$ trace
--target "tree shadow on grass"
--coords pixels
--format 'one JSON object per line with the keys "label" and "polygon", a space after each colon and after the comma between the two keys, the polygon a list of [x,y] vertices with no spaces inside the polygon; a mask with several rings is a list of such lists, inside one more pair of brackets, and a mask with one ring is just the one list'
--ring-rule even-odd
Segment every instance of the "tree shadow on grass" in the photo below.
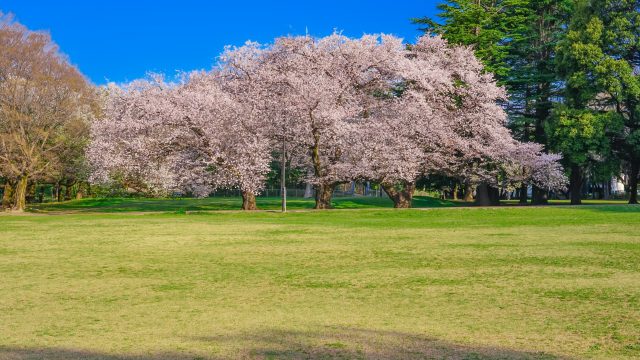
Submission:
{"label": "tree shadow on grass", "polygon": [[413,334],[399,332],[339,327],[328,327],[319,332],[306,332],[275,329],[260,333],[251,333],[232,336],[218,336],[199,338],[195,340],[226,347],[232,344],[252,344],[241,357],[264,359],[422,359],[450,359],[469,360],[492,359],[569,359],[569,358],[541,352],[530,352],[492,347],[476,347],[461,345]]}
{"label": "tree shadow on grass", "polygon": [[108,354],[90,351],[61,348],[30,348],[6,347],[0,346],[0,360],[81,360],[153,360],[184,360],[205,359],[194,355],[186,355],[167,353],[139,355],[122,355]]}
{"label": "tree shadow on grass", "polygon": [[413,334],[399,332],[337,327],[328,327],[320,331],[315,332],[272,329],[259,332],[190,338],[185,340],[226,350],[224,355],[200,353],[195,345],[190,354],[180,353],[163,353],[136,355],[113,355],[87,351],[50,348],[20,348],[0,347],[0,359],[12,360],[43,359],[129,360],[174,359],[178,360],[195,359],[227,359],[231,358],[246,359],[425,359],[483,360],[488,359],[571,359],[549,353],[521,351],[494,347],[477,347],[456,344]]}

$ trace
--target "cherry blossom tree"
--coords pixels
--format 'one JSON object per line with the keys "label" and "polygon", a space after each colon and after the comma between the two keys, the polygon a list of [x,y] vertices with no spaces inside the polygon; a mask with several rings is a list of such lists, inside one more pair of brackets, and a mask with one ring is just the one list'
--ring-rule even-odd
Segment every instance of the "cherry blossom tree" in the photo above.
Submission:
{"label": "cherry blossom tree", "polygon": [[164,83],[162,78],[157,77],[150,80],[139,80],[120,86],[111,83],[103,92],[104,107],[102,118],[93,122],[91,128],[91,142],[87,155],[93,169],[90,181],[97,183],[103,183],[118,178],[128,187],[136,188],[158,193],[169,190],[175,182],[168,170],[159,148],[165,142],[166,132],[170,131],[165,113],[167,113],[167,104],[165,94],[169,93],[169,85]]}
{"label": "cherry blossom tree", "polygon": [[177,191],[205,195],[218,188],[238,187],[243,193],[243,209],[255,209],[255,195],[262,189],[273,155],[287,157],[293,166],[312,170],[308,180],[316,188],[316,209],[330,208],[332,192],[337,184],[356,179],[365,179],[379,182],[397,207],[410,207],[417,177],[439,173],[466,179],[485,185],[495,185],[499,176],[515,183],[554,187],[563,182],[557,156],[544,154],[537,146],[515,142],[505,125],[506,115],[499,103],[506,95],[467,47],[451,46],[440,37],[423,36],[415,45],[407,46],[397,37],[367,35],[355,40],[334,34],[318,40],[307,36],[278,38],[272,45],[247,44],[238,48],[228,48],[220,58],[220,64],[211,71],[188,74],[178,84],[166,84],[161,77],[106,89],[105,119],[94,124],[92,146],[88,154],[97,168],[93,178],[102,180],[119,176],[158,192]]}
{"label": "cherry blossom tree", "polygon": [[[359,39],[350,39],[337,33],[319,40],[308,36],[278,38],[271,46],[261,47],[255,44],[249,44],[238,49],[230,49],[223,57],[225,63],[239,71],[248,73],[258,107],[262,109],[273,139],[286,144],[289,155],[295,165],[313,169],[309,182],[314,185],[316,194],[316,208],[322,209],[331,207],[331,196],[336,185],[351,179],[343,157],[351,142],[349,135],[350,123],[361,117],[379,85],[388,86],[389,74],[380,70],[390,68],[388,63],[394,61],[401,54],[402,42],[394,37],[365,36]],[[259,65],[249,65],[253,61]]]}
{"label": "cherry blossom tree", "polygon": [[368,109],[368,116],[350,136],[357,140],[351,150],[352,167],[357,170],[359,177],[379,182],[397,207],[410,207],[416,180],[421,175],[442,174],[482,184],[480,190],[487,190],[487,185],[495,185],[499,174],[506,174],[505,166],[512,170],[517,167],[520,171],[514,179],[523,183],[532,182],[553,187],[561,186],[563,177],[559,172],[558,157],[542,154],[541,149],[516,142],[505,125],[506,115],[498,103],[505,98],[504,89],[497,86],[491,75],[483,72],[483,67],[469,48],[449,45],[440,37],[423,36],[415,45],[404,51],[388,71],[395,73],[394,89],[385,96],[379,96],[377,102]]}
{"label": "cherry blossom tree", "polygon": [[521,185],[531,185],[547,191],[554,191],[566,189],[568,179],[564,174],[564,170],[560,164],[561,156],[557,154],[549,154],[545,153],[541,144],[529,142],[525,143],[516,142],[508,150],[502,162],[502,168],[505,172],[506,177],[514,188]]}
{"label": "cherry blossom tree", "polygon": [[94,123],[92,129],[92,144],[89,150],[89,156],[95,168],[93,181],[103,182],[120,175],[129,183],[141,183],[146,189],[159,194],[170,192],[185,192],[204,197],[217,188],[239,188],[243,195],[243,209],[256,209],[255,196],[262,188],[269,169],[269,143],[259,132],[261,127],[252,122],[250,111],[219,85],[219,78],[214,74],[192,73],[181,84],[167,84],[160,77],[147,81],[139,80],[121,87],[111,85],[106,94],[105,119]]}

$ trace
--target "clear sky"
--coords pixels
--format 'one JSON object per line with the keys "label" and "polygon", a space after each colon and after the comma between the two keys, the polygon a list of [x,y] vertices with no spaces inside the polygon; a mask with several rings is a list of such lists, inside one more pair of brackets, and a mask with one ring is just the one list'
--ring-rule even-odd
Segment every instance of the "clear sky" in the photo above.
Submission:
{"label": "clear sky", "polygon": [[165,73],[170,76],[179,70],[209,69],[226,45],[240,45],[249,40],[265,43],[278,36],[310,33],[314,36],[328,35],[336,29],[349,36],[359,36],[365,33],[392,33],[413,42],[419,34],[417,27],[410,22],[410,18],[434,14],[437,1],[431,0],[284,1],[208,1],[185,0],[175,1],[127,0],[70,0],[62,1],[40,0],[0,0],[0,11],[13,13],[17,20],[33,30],[47,30],[75,65],[97,85],[108,81],[123,82],[142,77],[149,71]]}

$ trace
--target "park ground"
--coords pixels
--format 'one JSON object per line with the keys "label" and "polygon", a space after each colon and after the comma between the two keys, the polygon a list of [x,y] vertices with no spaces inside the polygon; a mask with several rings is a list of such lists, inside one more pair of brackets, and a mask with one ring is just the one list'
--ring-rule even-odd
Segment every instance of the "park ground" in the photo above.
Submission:
{"label": "park ground", "polygon": [[[336,198],[336,210],[310,212],[311,201],[292,199],[290,213],[218,211],[239,208],[240,199],[213,198],[200,200],[92,199],[37,206],[24,215],[0,215],[0,359],[216,359],[239,358],[278,359],[372,359],[634,359],[640,356],[640,207],[611,202],[579,206],[468,208],[452,202],[419,197],[413,205],[430,209],[388,210],[388,199]],[[278,199],[258,199],[262,209],[278,209]]]}

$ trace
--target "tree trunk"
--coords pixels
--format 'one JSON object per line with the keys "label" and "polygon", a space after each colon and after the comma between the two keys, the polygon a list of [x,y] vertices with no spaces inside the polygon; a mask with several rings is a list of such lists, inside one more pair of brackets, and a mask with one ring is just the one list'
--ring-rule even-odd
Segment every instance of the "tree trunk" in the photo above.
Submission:
{"label": "tree trunk", "polygon": [[65,189],[64,200],[67,201],[71,200],[72,196],[72,189],[75,184],[75,181],[67,181],[65,185]]}
{"label": "tree trunk", "polygon": [[532,203],[535,205],[544,205],[548,204],[548,195],[547,191],[538,187],[534,185],[532,188]]}
{"label": "tree trunk", "polygon": [[315,186],[315,209],[328,209],[332,208],[331,201],[335,185],[331,184],[320,184]]}
{"label": "tree trunk", "polygon": [[455,182],[453,189],[452,198],[452,200],[458,200],[458,196],[459,186],[458,182]]}
{"label": "tree trunk", "polygon": [[496,206],[500,205],[499,193],[499,189],[495,187],[490,186],[486,183],[481,183],[477,186],[476,193],[476,197],[475,204],[481,206]]}
{"label": "tree trunk", "polygon": [[37,194],[36,195],[37,186],[35,182],[33,183],[28,184],[25,198],[25,202],[35,202]]}
{"label": "tree trunk", "polygon": [[82,199],[84,196],[84,188],[85,190],[84,182],[79,182],[78,185],[78,187],[75,198],[78,200]]}
{"label": "tree trunk", "polygon": [[15,184],[10,181],[11,180],[6,180],[4,187],[2,202],[2,208],[5,209],[9,209],[12,207],[14,195],[14,190]]}
{"label": "tree trunk", "polygon": [[638,204],[637,192],[638,190],[638,178],[640,170],[640,161],[632,161],[629,176],[629,189],[630,195],[629,200],[629,204]]}
{"label": "tree trunk", "polygon": [[256,198],[254,193],[249,191],[242,191],[242,200],[243,198],[242,209],[245,210],[257,210]]}
{"label": "tree trunk", "polygon": [[581,200],[582,178],[582,169],[576,165],[571,165],[571,173],[569,187],[570,191],[571,205],[581,205]]}
{"label": "tree trunk", "polygon": [[491,206],[499,206],[500,204],[500,192],[498,188],[492,186],[488,186],[489,197]]}
{"label": "tree trunk", "polygon": [[481,183],[477,185],[476,191],[475,204],[479,206],[490,206],[491,204],[488,189],[488,187],[486,183]]}
{"label": "tree trunk", "polygon": [[500,204],[499,197],[499,191],[496,187],[492,187],[487,184],[483,182],[477,186],[476,193],[475,204],[479,206],[497,206]]}
{"label": "tree trunk", "polygon": [[604,182],[603,185],[603,199],[606,200],[610,200],[611,196],[611,181],[607,182]]}
{"label": "tree trunk", "polygon": [[520,187],[519,196],[519,204],[527,204],[528,202],[528,185],[524,184]]}
{"label": "tree trunk", "polygon": [[55,183],[55,198],[57,202],[61,202],[62,200],[62,198],[61,185],[59,181]]}
{"label": "tree trunk", "polygon": [[473,193],[473,186],[469,180],[465,181],[465,189],[464,196],[463,200],[466,202],[471,202],[474,200]]}
{"label": "tree trunk", "polygon": [[28,184],[28,175],[23,175],[18,178],[15,191],[14,204],[12,210],[20,212],[24,211],[26,207],[26,199]]}
{"label": "tree trunk", "polygon": [[40,186],[39,188],[38,195],[37,199],[38,203],[43,203],[45,194],[45,190],[44,186]]}
{"label": "tree trunk", "polygon": [[[315,185],[315,209],[329,209],[332,207],[331,202],[332,195],[334,190],[335,184],[329,184],[322,183]],[[313,146],[311,148],[311,154],[313,166],[313,172],[316,178],[320,178],[325,175],[321,161],[320,152],[320,134],[318,128],[312,128],[312,133],[314,140]],[[310,112],[310,117],[313,117]]]}
{"label": "tree trunk", "polygon": [[412,200],[415,189],[415,183],[403,183],[402,189],[398,189],[392,184],[381,184],[384,191],[394,203],[394,208],[411,208],[412,204]]}

